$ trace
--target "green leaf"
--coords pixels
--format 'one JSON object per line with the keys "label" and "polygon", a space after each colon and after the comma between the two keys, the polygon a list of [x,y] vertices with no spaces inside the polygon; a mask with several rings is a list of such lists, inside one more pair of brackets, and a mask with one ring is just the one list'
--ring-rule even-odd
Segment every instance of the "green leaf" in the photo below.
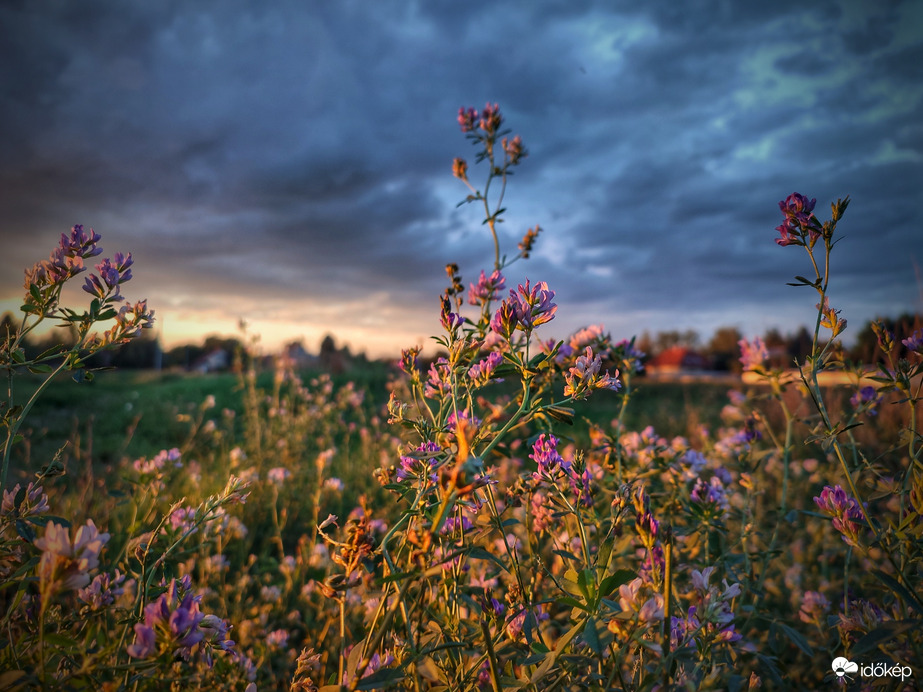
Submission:
{"label": "green leaf", "polygon": [[916,620],[888,621],[861,637],[850,650],[851,656],[858,656],[875,650],[882,644],[895,639],[906,632],[911,631],[919,631],[923,622],[918,619]]}
{"label": "green leaf", "polygon": [[21,519],[16,519],[15,526],[17,534],[29,543],[33,543],[37,535],[34,529],[28,523]]}
{"label": "green leaf", "polygon": [[44,515],[40,516],[31,516],[26,518],[27,521],[36,525],[45,527],[50,522],[52,522],[66,528],[71,528],[71,523],[66,519],[58,516],[50,515]]}
{"label": "green leaf", "polygon": [[620,586],[634,579],[637,575],[633,570],[627,569],[620,569],[604,578],[600,584],[598,590],[599,595],[604,597],[610,595]]}
{"label": "green leaf", "polygon": [[588,607],[584,602],[580,601],[575,598],[568,596],[556,598],[555,602],[561,605],[565,605],[573,608],[577,608],[585,611],[589,611]]}
{"label": "green leaf", "polygon": [[494,555],[490,553],[482,547],[478,546],[473,546],[468,552],[468,556],[473,559],[486,560],[493,562],[506,572],[508,572],[506,565],[498,558]]}
{"label": "green leaf", "polygon": [[785,634],[787,638],[809,657],[813,657],[813,651],[809,644],[802,634],[788,625],[777,621],[774,625]]}
{"label": "green leaf", "polygon": [[574,425],[575,412],[573,408],[561,406],[547,406],[544,410],[547,414],[556,420],[568,425]]}
{"label": "green leaf", "polygon": [[36,364],[27,367],[29,371],[34,374],[46,374],[52,372],[53,368],[47,364]]}
{"label": "green leaf", "polygon": [[586,643],[598,656],[602,656],[602,648],[596,628],[596,619],[591,616],[587,620],[583,633],[583,638]]}
{"label": "green leaf", "polygon": [[66,649],[79,647],[79,643],[74,639],[59,633],[47,633],[43,636],[46,643],[51,645]]}
{"label": "green leaf", "polygon": [[909,591],[905,586],[901,584],[893,577],[879,570],[872,570],[872,574],[896,595],[907,603],[911,607],[920,614],[923,615],[923,606],[914,594]]}
{"label": "green leaf", "polygon": [[567,560],[579,562],[579,558],[575,555],[567,550],[561,549],[554,549],[553,553]]}

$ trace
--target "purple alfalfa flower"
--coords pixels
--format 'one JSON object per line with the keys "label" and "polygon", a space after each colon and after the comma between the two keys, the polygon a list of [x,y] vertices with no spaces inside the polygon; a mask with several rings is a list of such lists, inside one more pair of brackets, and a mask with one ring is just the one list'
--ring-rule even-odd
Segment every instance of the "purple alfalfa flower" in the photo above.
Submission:
{"label": "purple alfalfa flower", "polygon": [[822,232],[822,227],[812,212],[816,203],[816,199],[809,199],[799,193],[793,193],[784,200],[779,202],[779,207],[785,216],[785,222],[776,228],[782,236],[775,241],[780,245],[807,245],[812,248]]}
{"label": "purple alfalfa flower", "polygon": [[45,513],[49,511],[48,498],[41,485],[30,481],[24,490],[18,482],[12,489],[3,491],[0,503],[0,517],[5,517],[18,519]]}
{"label": "purple alfalfa flower", "polygon": [[867,415],[874,416],[878,413],[877,407],[883,398],[873,386],[862,386],[850,399],[850,404],[856,408],[862,407]]}
{"label": "purple alfalfa flower", "polygon": [[92,520],[87,520],[86,525],[79,527],[72,542],[69,529],[52,521],[46,524],[44,535],[36,539],[34,544],[42,553],[38,569],[43,591],[61,589],[67,590],[84,588],[90,581],[89,571],[98,568],[100,551],[111,536],[107,533],[100,533]]}
{"label": "purple alfalfa flower", "polygon": [[84,225],[77,224],[72,227],[70,235],[62,234],[59,246],[63,253],[71,257],[78,257],[85,259],[101,254],[102,248],[97,247],[97,243],[102,237],[91,228],[88,233],[84,231]]}
{"label": "purple alfalfa flower", "polygon": [[570,472],[567,475],[577,503],[581,504],[588,507],[593,505],[593,496],[591,482],[592,478],[589,469],[585,468],[579,473],[572,467]]}
{"label": "purple alfalfa flower", "polygon": [[280,650],[286,647],[290,636],[288,631],[283,629],[278,629],[270,632],[266,635],[266,643],[271,650]]}
{"label": "purple alfalfa flower", "polygon": [[520,135],[516,135],[511,139],[503,138],[502,143],[502,147],[511,165],[518,165],[522,158],[526,157],[528,154],[522,143],[522,139]]}
{"label": "purple alfalfa flower", "polygon": [[147,308],[147,300],[142,300],[133,304],[126,302],[118,311],[115,317],[115,325],[110,329],[105,331],[100,345],[104,346],[125,343],[138,336],[142,330],[152,328],[154,323],[154,311]]}
{"label": "purple alfalfa flower", "polygon": [[464,534],[473,528],[474,528],[474,525],[469,519],[463,515],[460,517],[453,515],[446,520],[440,532],[441,533],[447,535],[452,535],[457,533]]}
{"label": "purple alfalfa flower", "polygon": [[413,478],[426,479],[435,484],[437,477],[434,471],[438,462],[437,454],[442,450],[438,444],[432,441],[427,441],[417,446],[409,455],[400,455],[400,467],[395,474],[399,480],[405,480]]}
{"label": "purple alfalfa flower", "polygon": [[113,301],[122,299],[118,287],[132,278],[130,267],[133,263],[130,252],[126,257],[120,253],[115,253],[114,260],[107,258],[95,266],[99,274],[91,274],[86,278],[83,290],[96,297]]}
{"label": "purple alfalfa flower", "polygon": [[173,579],[158,599],[148,604],[144,610],[144,625],[162,631],[172,644],[180,648],[178,652],[186,658],[191,653],[190,649],[204,639],[205,634],[198,625],[206,615],[199,610],[200,597],[193,594],[189,588],[192,580],[185,579],[179,581]]}
{"label": "purple alfalfa flower", "polygon": [[481,117],[479,123],[479,127],[488,135],[495,135],[502,124],[503,118],[500,113],[498,103],[490,104],[488,101],[481,113]]}
{"label": "purple alfalfa flower", "polygon": [[616,363],[619,363],[625,370],[629,374],[642,372],[644,369],[643,360],[646,354],[635,346],[634,338],[630,339],[623,339],[614,345],[612,356]]}
{"label": "purple alfalfa flower", "polygon": [[142,623],[136,623],[134,626],[135,636],[134,640],[127,648],[127,652],[131,657],[141,659],[148,658],[156,653],[157,649],[156,642],[156,633],[154,628]]}
{"label": "purple alfalfa flower", "polygon": [[638,621],[644,623],[650,623],[663,620],[664,616],[664,596],[639,577],[619,586],[619,605],[622,612],[632,614],[637,617]]}
{"label": "purple alfalfa flower", "polygon": [[650,511],[646,510],[637,515],[635,527],[637,532],[646,546],[652,545],[657,539],[659,532],[660,522],[654,518]]}
{"label": "purple alfalfa flower", "polygon": [[544,493],[539,491],[533,494],[530,501],[532,522],[532,528],[534,532],[540,533],[554,528],[554,509],[550,504],[547,497]]}
{"label": "purple alfalfa flower", "polygon": [[786,221],[791,230],[797,232],[803,242],[806,233],[812,248],[820,234],[820,226],[813,212],[816,202],[816,198],[808,200],[805,196],[798,193],[793,193],[784,200],[779,202],[780,209],[786,217]]}
{"label": "purple alfalfa flower", "polygon": [[411,376],[418,376],[418,358],[421,348],[419,347],[414,347],[407,349],[402,349],[401,354],[401,358],[398,362],[398,366],[402,371]]}
{"label": "purple alfalfa flower", "polygon": [[491,320],[490,325],[492,331],[500,337],[506,340],[510,340],[514,332],[520,325],[516,303],[512,297],[503,300]]}
{"label": "purple alfalfa flower", "polygon": [[466,426],[468,431],[473,433],[481,426],[482,420],[471,412],[468,408],[450,413],[446,420],[446,427],[448,431],[454,434],[458,429],[460,420],[465,422],[462,424]]}
{"label": "purple alfalfa flower", "polygon": [[274,467],[267,472],[267,480],[280,489],[285,484],[286,480],[292,477],[292,472],[288,469],[284,467]]}
{"label": "purple alfalfa flower", "polygon": [[901,343],[910,351],[923,356],[923,328],[921,328],[916,330],[908,337],[902,340]]}
{"label": "purple alfalfa flower", "polygon": [[552,320],[557,309],[557,305],[552,302],[555,292],[549,288],[547,282],[541,281],[532,286],[527,278],[524,284],[519,284],[516,291],[510,291],[510,300],[519,324],[519,328],[526,332],[530,332],[536,327]]}
{"label": "purple alfalfa flower", "polygon": [[430,366],[424,386],[424,396],[428,398],[438,398],[450,392],[452,388],[452,369],[447,359],[440,357],[433,363]]}
{"label": "purple alfalfa flower", "polygon": [[605,332],[602,324],[595,324],[580,329],[575,332],[566,340],[571,349],[571,353],[575,352],[582,351],[588,346],[593,347],[595,352],[599,354],[604,358],[608,357],[610,351],[611,341],[610,335]]}
{"label": "purple alfalfa flower", "polygon": [[499,297],[499,293],[505,288],[505,279],[499,270],[494,270],[489,277],[488,277],[482,269],[477,284],[470,284],[468,298],[470,305],[483,305],[495,300]]}
{"label": "purple alfalfa flower", "polygon": [[803,244],[797,232],[797,227],[793,227],[789,220],[787,220],[775,228],[782,236],[774,241],[779,245],[784,247],[790,245],[801,245]]}
{"label": "purple alfalfa flower", "polygon": [[453,336],[458,328],[464,323],[464,318],[459,314],[452,311],[451,300],[446,296],[441,296],[441,311],[440,320],[443,328]]}
{"label": "purple alfalfa flower", "polygon": [[816,204],[816,198],[808,200],[808,197],[796,192],[791,194],[784,200],[779,202],[779,208],[787,218],[791,218],[801,225],[806,225],[810,219],[814,208]]}
{"label": "purple alfalfa flower", "polygon": [[502,361],[502,354],[497,351],[492,351],[483,359],[474,364],[469,368],[468,373],[469,378],[473,380],[476,385],[481,386],[485,385],[493,379],[493,373]]}
{"label": "purple alfalfa flower", "polygon": [[859,547],[859,538],[860,524],[864,519],[861,508],[857,500],[849,496],[840,485],[825,487],[819,496],[814,497],[814,502],[823,513],[832,518],[833,527],[842,535],[844,541],[851,546]]}
{"label": "purple alfalfa flower", "polygon": [[815,623],[821,625],[826,614],[830,609],[830,602],[822,593],[815,591],[808,590],[803,593],[799,613],[799,617],[802,622],[809,623]]}
{"label": "purple alfalfa flower", "polygon": [[585,399],[588,394],[597,389],[608,389],[614,391],[620,390],[621,384],[618,379],[618,371],[611,377],[607,370],[604,374],[600,374],[602,361],[600,355],[594,355],[592,348],[587,346],[584,353],[576,359],[574,366],[569,369],[565,376],[565,382],[564,395],[576,399]]}
{"label": "purple alfalfa flower", "polygon": [[458,113],[458,123],[463,133],[468,133],[473,131],[477,126],[479,115],[477,110],[473,108],[460,107]]}
{"label": "purple alfalfa flower", "polygon": [[741,353],[740,361],[743,366],[743,371],[752,371],[762,367],[769,358],[768,348],[760,337],[756,337],[751,343],[745,339],[741,339],[738,343]]}
{"label": "purple alfalfa flower", "polygon": [[171,529],[174,533],[181,535],[190,535],[197,531],[196,524],[196,507],[178,507],[170,514],[168,522]]}
{"label": "purple alfalfa flower", "polygon": [[533,475],[534,481],[554,479],[556,469],[561,468],[566,472],[570,470],[571,464],[560,455],[557,450],[558,439],[552,434],[543,432],[533,444],[533,450],[529,457],[536,462],[537,470]]}
{"label": "purple alfalfa flower", "polygon": [[[362,674],[360,679],[368,677],[379,670],[392,664],[395,659],[386,649],[382,655],[376,651],[371,657],[367,666]],[[354,681],[348,672],[343,672],[342,685],[347,688],[351,687]]]}
{"label": "purple alfalfa flower", "polygon": [[726,516],[730,508],[730,505],[724,485],[718,476],[713,476],[707,483],[701,477],[697,479],[690,496],[693,503],[699,506],[708,515]]}
{"label": "purple alfalfa flower", "polygon": [[117,568],[112,576],[105,572],[96,576],[87,587],[78,591],[78,598],[89,606],[91,610],[96,610],[114,603],[116,599],[124,593],[122,586],[126,578]]}

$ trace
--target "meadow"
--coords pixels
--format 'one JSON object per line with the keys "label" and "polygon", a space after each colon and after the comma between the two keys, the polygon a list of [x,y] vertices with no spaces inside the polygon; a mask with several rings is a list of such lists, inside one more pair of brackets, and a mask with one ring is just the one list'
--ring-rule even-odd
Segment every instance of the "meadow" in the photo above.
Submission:
{"label": "meadow", "polygon": [[[145,302],[125,302],[133,261],[117,252],[84,275],[86,261],[101,254],[100,235],[76,225],[49,257],[26,271],[22,320],[0,347],[0,365],[7,376],[0,488],[0,688],[71,690],[579,690],[916,689],[923,644],[921,416],[919,409],[923,331],[895,335],[879,324],[880,362],[851,364],[836,345],[846,325],[827,290],[847,198],[833,203],[826,222],[814,216],[815,201],[796,192],[781,202],[777,244],[793,257],[794,285],[818,310],[812,345],[793,370],[772,369],[762,341],[742,341],[740,359],[752,383],[657,383],[645,379],[634,339],[616,341],[598,324],[555,339],[553,278],[509,287],[503,272],[532,253],[542,229],[529,228],[514,251],[500,248],[503,190],[528,153],[493,104],[483,110],[461,109],[458,122],[484,172],[483,184],[471,181],[467,161],[457,157],[451,169],[467,194],[462,203],[483,211],[486,247],[493,243],[494,263],[467,285],[456,265],[446,267],[449,285],[439,300],[439,358],[423,364],[418,347],[404,349],[398,361],[340,375],[302,372],[282,357],[266,368],[252,345],[242,350],[230,375],[92,372],[86,357],[138,337],[156,318]],[[70,324],[77,341],[28,358],[23,346],[32,329],[46,320]],[[89,306],[62,306],[61,288],[81,275]],[[851,385],[821,387],[819,374],[840,371]]]}

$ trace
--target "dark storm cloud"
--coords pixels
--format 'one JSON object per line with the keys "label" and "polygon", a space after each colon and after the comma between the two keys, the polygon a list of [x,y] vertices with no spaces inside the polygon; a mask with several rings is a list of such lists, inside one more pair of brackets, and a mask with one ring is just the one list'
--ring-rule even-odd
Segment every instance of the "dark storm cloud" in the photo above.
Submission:
{"label": "dark storm cloud", "polygon": [[852,194],[834,287],[855,318],[920,307],[912,262],[921,260],[919,192],[923,187],[923,133],[919,71],[923,48],[921,12],[914,3],[701,3],[649,2],[416,3],[394,2],[173,3],[8,3],[1,8],[0,183],[5,297],[18,294],[22,266],[47,253],[59,233],[77,221],[101,230],[109,250],[131,249],[137,258],[136,287],[167,305],[208,305],[219,311],[261,304],[268,314],[301,315],[300,300],[343,302],[329,329],[368,317],[367,297],[390,301],[388,316],[417,324],[444,284],[443,264],[456,260],[468,282],[492,260],[491,243],[473,206],[454,207],[466,192],[449,174],[452,156],[474,157],[453,121],[458,106],[497,100],[531,153],[511,183],[504,241],[510,251],[529,225],[546,227],[533,260],[511,268],[510,280],[546,278],[559,293],[559,332],[595,320],[626,330],[725,323],[758,327],[772,321],[793,328],[791,306],[805,296],[786,293],[785,281],[806,269],[792,248],[775,247],[776,201],[797,189],[817,198],[822,214],[836,197]]}

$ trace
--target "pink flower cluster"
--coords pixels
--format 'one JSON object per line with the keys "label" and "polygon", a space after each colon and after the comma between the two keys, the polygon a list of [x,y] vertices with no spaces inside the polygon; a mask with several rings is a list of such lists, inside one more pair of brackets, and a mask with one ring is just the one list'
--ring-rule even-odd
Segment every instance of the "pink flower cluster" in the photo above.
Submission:
{"label": "pink flower cluster", "polygon": [[77,529],[72,541],[68,527],[52,521],[46,525],[44,536],[37,538],[34,544],[42,553],[39,564],[38,570],[43,592],[61,590],[80,589],[90,583],[89,572],[99,567],[100,552],[111,536],[107,533],[100,533],[92,520],[88,520],[85,525]]}
{"label": "pink flower cluster", "polygon": [[822,513],[832,518],[833,527],[842,535],[844,541],[851,546],[859,547],[859,538],[860,524],[863,520],[862,512],[857,500],[849,496],[841,486],[837,485],[832,487],[826,485],[819,496],[814,497],[814,501]]}
{"label": "pink flower cluster", "polygon": [[550,289],[545,281],[539,282],[532,286],[527,278],[525,284],[519,284],[516,291],[511,290],[508,298],[503,300],[499,308],[491,321],[491,327],[494,332],[504,338],[509,340],[517,329],[529,334],[538,326],[552,320],[558,307],[552,301],[556,293]]}
{"label": "pink flower cluster", "polygon": [[206,643],[226,652],[233,648],[234,642],[227,638],[228,628],[226,623],[219,618],[201,612],[199,605],[201,597],[191,593],[191,581],[188,575],[181,580],[172,579],[165,592],[144,608],[144,620],[134,626],[135,639],[127,648],[128,654],[134,658],[144,659],[156,655],[161,644],[175,656],[179,656],[187,660]]}

